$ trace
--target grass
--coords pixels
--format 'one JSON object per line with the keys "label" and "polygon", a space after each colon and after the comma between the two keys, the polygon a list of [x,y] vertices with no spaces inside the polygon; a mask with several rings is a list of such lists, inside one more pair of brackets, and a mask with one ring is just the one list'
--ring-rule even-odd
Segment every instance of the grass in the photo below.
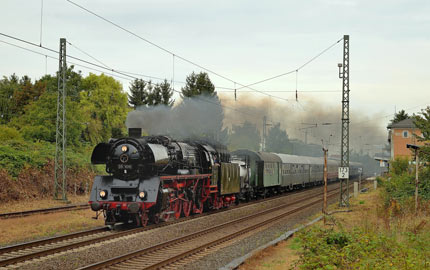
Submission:
{"label": "grass", "polygon": [[[85,210],[81,210],[35,215],[20,218],[0,219],[0,244],[1,246],[48,237],[75,232],[96,227],[103,226],[104,222],[102,217],[97,220],[94,220],[95,213],[89,209]],[[1,206],[2,212],[7,209],[8,212],[50,207],[64,205],[64,203],[52,200],[45,200],[18,202],[11,202]],[[71,196],[69,199],[74,203],[80,203],[89,201],[87,196]]]}
{"label": "grass", "polygon": [[[356,198],[350,199],[350,212],[337,212],[328,217],[327,226],[321,221],[297,233],[294,237],[259,252],[242,264],[238,269],[243,270],[259,269],[257,270],[299,269],[303,270],[314,269],[410,269],[418,270],[430,268],[430,218],[424,210],[416,216],[413,212],[398,212],[402,214],[393,216],[394,211],[389,208],[399,207],[396,205],[386,208],[381,189],[376,190],[370,189],[369,193],[361,194]],[[329,206],[329,212],[346,209],[338,208],[337,204],[333,204]],[[309,219],[315,219],[314,215]]]}
{"label": "grass", "polygon": [[[47,199],[38,199],[36,200],[10,201],[0,204],[0,213],[16,212],[30,210],[63,206],[69,205],[64,202],[59,200]],[[88,203],[89,195],[80,195],[76,196],[72,195],[68,195],[68,199],[71,204],[79,204]]]}
{"label": "grass", "polygon": [[281,242],[277,245],[269,247],[259,252],[246,261],[238,268],[241,270],[284,270],[286,266],[291,264],[295,260],[299,258],[295,251],[287,247],[292,243],[293,239],[289,239]]}

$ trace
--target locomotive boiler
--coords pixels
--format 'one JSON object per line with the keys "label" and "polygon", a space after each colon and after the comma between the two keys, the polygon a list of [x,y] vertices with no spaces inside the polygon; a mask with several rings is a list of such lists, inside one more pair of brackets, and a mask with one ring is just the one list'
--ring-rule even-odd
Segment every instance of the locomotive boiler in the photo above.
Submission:
{"label": "locomotive boiler", "polygon": [[128,138],[112,139],[107,143],[99,143],[93,151],[91,159],[92,164],[105,164],[108,175],[99,175],[95,177],[90,197],[90,204],[93,211],[102,211],[107,225],[112,225],[119,222],[127,223],[132,222],[140,226],[144,226],[150,221],[157,224],[160,220],[167,220],[172,216],[176,218],[202,212],[204,208],[212,208],[216,209],[227,206],[237,201],[236,196],[240,190],[239,164],[230,163],[230,155],[226,148],[215,144],[197,140],[181,141],[173,140],[166,136],[151,136],[141,137],[141,129],[130,129]]}

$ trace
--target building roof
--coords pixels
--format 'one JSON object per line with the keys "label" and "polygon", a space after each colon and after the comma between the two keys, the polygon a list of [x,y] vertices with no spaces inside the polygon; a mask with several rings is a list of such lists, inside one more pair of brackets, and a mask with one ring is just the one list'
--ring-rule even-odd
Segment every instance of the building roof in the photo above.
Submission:
{"label": "building roof", "polygon": [[396,128],[416,128],[416,127],[412,118],[408,118],[394,124],[390,124],[386,127],[389,129]]}

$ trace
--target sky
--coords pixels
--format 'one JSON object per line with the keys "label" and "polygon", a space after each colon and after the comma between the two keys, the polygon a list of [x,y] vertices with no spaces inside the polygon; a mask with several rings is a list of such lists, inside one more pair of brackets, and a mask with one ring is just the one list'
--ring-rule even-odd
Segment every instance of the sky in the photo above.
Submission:
{"label": "sky", "polygon": [[[220,96],[231,106],[235,106],[233,92],[224,88],[235,89],[241,84],[247,85],[280,74],[295,70],[346,35],[350,35],[350,90],[351,124],[366,120],[377,126],[377,134],[386,132],[386,126],[395,110],[405,109],[409,113],[416,113],[430,104],[430,78],[429,74],[430,48],[430,0],[329,0],[281,1],[227,0],[212,1],[192,0],[126,0],[122,1],[102,0],[72,0],[77,3],[171,52],[199,65],[195,66],[128,33],[84,11],[66,0],[1,0],[0,32],[57,50],[62,36],[73,45],[67,47],[67,54],[94,62],[82,50],[110,68],[158,78],[175,79],[175,89],[180,90],[188,73],[202,71],[202,67],[230,79],[228,80],[209,72]],[[265,94],[244,88],[238,91],[238,100],[260,100],[272,95],[270,101],[286,111],[293,111],[297,121],[312,121],[307,114],[315,104],[329,110],[339,110],[340,117],[342,81],[338,77],[338,63],[342,62],[343,40],[297,72],[251,87]],[[56,54],[4,37],[0,35],[0,76],[8,76],[14,73],[37,79],[47,73],[52,75],[58,68],[58,61],[17,48],[2,42],[9,42],[57,58]],[[129,86],[129,80],[117,77],[126,92]],[[88,72],[101,73],[77,66],[85,76]],[[386,143],[386,138],[382,138],[373,145]],[[298,103],[294,95],[298,88]]]}

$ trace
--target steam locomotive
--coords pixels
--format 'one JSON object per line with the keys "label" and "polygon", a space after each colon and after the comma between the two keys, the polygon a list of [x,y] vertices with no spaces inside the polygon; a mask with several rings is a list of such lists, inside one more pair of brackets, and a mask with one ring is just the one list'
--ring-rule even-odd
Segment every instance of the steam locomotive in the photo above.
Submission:
{"label": "steam locomotive", "polygon": [[[104,215],[106,225],[113,225],[120,222],[133,223],[138,226],[146,226],[148,222],[155,223],[192,214],[198,214],[211,209],[218,209],[238,204],[240,200],[249,200],[259,197],[264,197],[298,188],[323,183],[323,159],[245,150],[240,150],[230,153],[224,146],[199,140],[177,141],[165,136],[141,136],[141,129],[129,129],[129,137],[111,140],[107,143],[99,143],[93,151],[91,159],[92,164],[105,164],[108,175],[99,175],[95,177],[89,201],[92,210]],[[328,177],[330,181],[337,179],[338,161],[328,160]],[[360,164],[350,164],[350,178],[358,176]]]}

